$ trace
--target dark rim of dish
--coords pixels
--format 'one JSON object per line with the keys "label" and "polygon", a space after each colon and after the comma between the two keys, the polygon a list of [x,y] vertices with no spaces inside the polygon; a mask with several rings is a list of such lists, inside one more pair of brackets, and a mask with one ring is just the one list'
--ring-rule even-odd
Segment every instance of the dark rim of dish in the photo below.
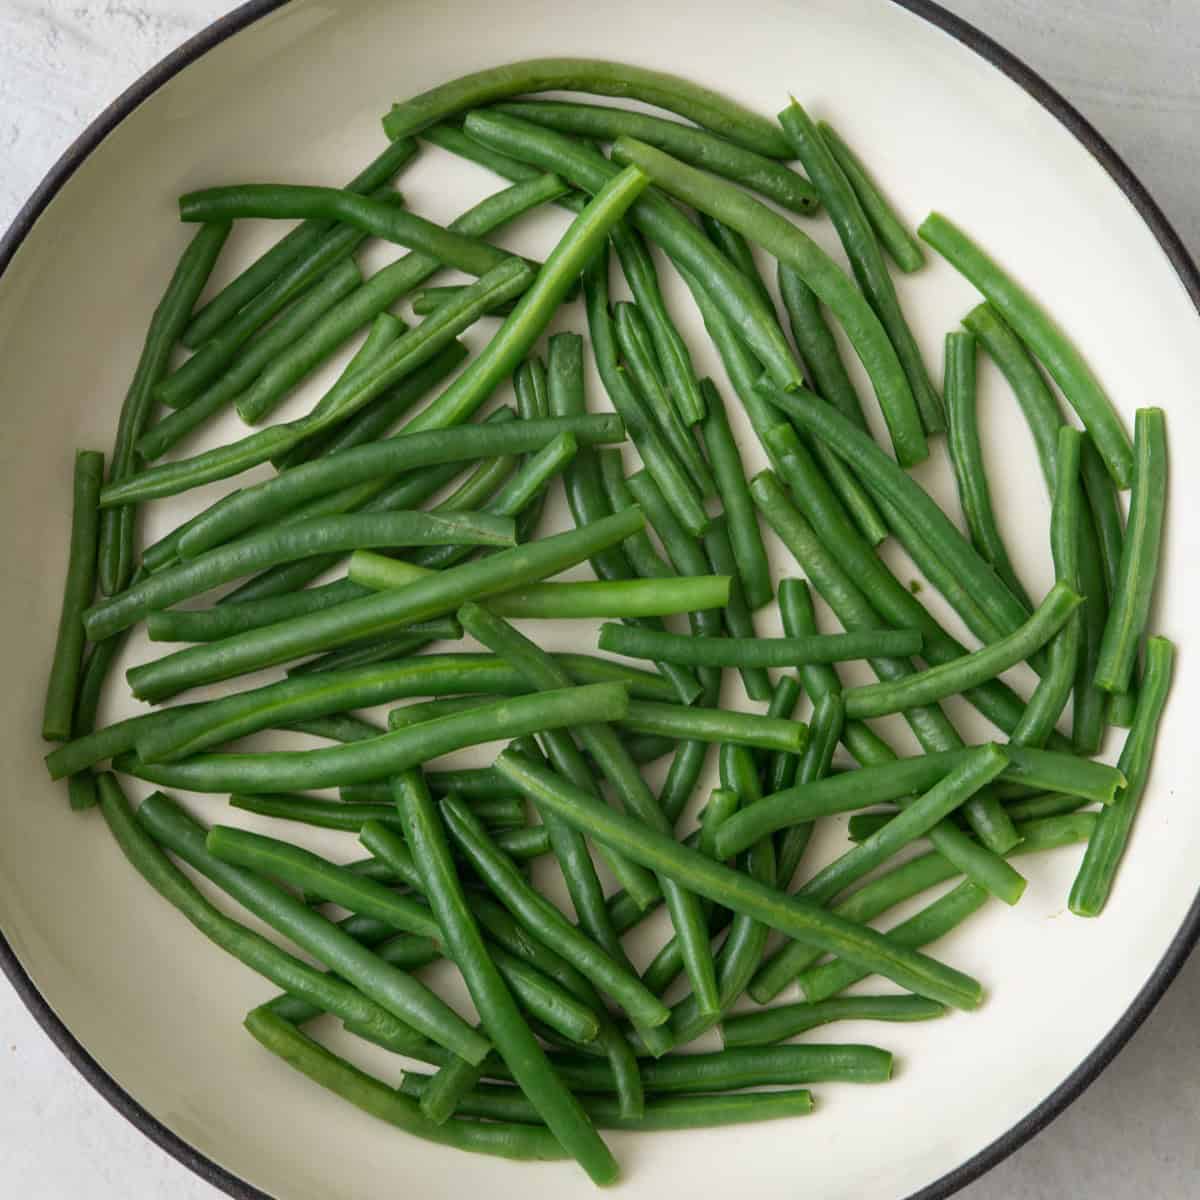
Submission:
{"label": "dark rim of dish", "polygon": [[[1150,228],[1200,314],[1200,272],[1166,216],[1130,168],[1090,122],[1042,77],[984,33],[930,0],[891,0],[955,38],[1013,80],[1066,127],[1110,175]],[[907,1200],[944,1200],[984,1174],[1049,1125],[1098,1077],[1152,1011],[1200,938],[1200,894],[1169,947],[1128,1009],[1086,1058],[1050,1095],[995,1141],[945,1175],[911,1195]],[[286,4],[289,0],[250,0],[207,27],[152,67],[104,109],[49,170],[0,240],[0,277],[43,211],[77,169],[121,121],[184,68],[227,39]],[[88,1081],[118,1111],[160,1147],[211,1184],[239,1200],[273,1200],[270,1196],[230,1173],[182,1140],[136,1101],[95,1060],[51,1009],[0,932],[0,967],[45,1033]]]}

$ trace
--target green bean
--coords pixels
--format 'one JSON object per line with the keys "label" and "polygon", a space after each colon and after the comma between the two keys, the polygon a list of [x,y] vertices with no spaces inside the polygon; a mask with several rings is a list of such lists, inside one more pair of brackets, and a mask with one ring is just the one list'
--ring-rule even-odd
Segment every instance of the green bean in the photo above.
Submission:
{"label": "green bean", "polygon": [[841,321],[874,384],[901,462],[908,466],[924,458],[928,453],[909,382],[882,323],[857,289],[819,247],[790,223],[727,183],[706,176],[645,144],[621,137],[613,148],[618,161],[636,162],[661,186],[677,197],[714,216],[794,267]]}
{"label": "green bean", "polygon": [[[284,951],[265,938],[217,910],[172,863],[131,812],[129,804],[113,776],[106,773],[99,777],[101,812],[121,850],[138,873],[202,933],[223,950],[305,1002],[359,1024],[398,1047],[410,1045],[419,1040],[410,1026],[336,976],[324,974]],[[175,807],[158,793],[145,803]]]}
{"label": "green bean", "polygon": [[418,1099],[421,1111],[428,1119],[440,1125],[444,1124],[459,1108],[461,1100],[479,1083],[482,1071],[480,1066],[467,1063],[464,1059],[454,1058],[442,1065],[434,1075],[427,1077],[427,1085]]}
{"label": "green bean", "polygon": [[1034,299],[965,233],[942,214],[932,212],[918,229],[919,235],[980,290],[994,308],[1048,369],[1089,433],[1118,487],[1128,487],[1134,466],[1131,444],[1107,395],[1076,348]]}
{"label": "green bean", "polygon": [[441,85],[394,106],[383,122],[388,138],[404,137],[423,131],[436,122],[464,111],[519,94],[569,90],[635,99],[667,109],[740,146],[771,158],[791,157],[785,140],[771,122],[714,92],[673,75],[601,59],[567,58],[541,58],[516,62],[470,74]]}
{"label": "green bean", "polygon": [[647,322],[637,305],[618,301],[613,307],[614,325],[618,346],[633,387],[640,396],[651,418],[657,425],[666,443],[704,496],[714,495],[716,487],[707,462],[668,395],[665,382],[660,374]]}
{"label": "green bean", "polygon": [[512,546],[516,540],[512,520],[485,513],[456,512],[445,516],[411,511],[322,517],[253,534],[217,547],[149,577],[141,583],[89,608],[84,626],[96,641],[137,623],[151,611],[163,609],[230,580],[274,565],[329,551],[341,553],[368,546],[464,545]]}
{"label": "green bean", "polygon": [[[844,707],[840,694],[830,693],[821,697],[816,703],[810,726],[810,736],[796,776],[801,785],[814,782],[827,774],[842,730],[844,719]],[[789,888],[810,839],[813,826],[811,821],[790,825],[777,842],[777,885],[782,889]]]}
{"label": "green bean", "polygon": [[[712,522],[704,537],[704,550],[713,570],[729,579],[729,591],[723,614],[725,629],[731,638],[757,640],[757,634],[751,613],[746,601],[737,569],[726,516],[723,514]],[[747,696],[756,701],[770,700],[773,691],[770,678],[764,668],[744,665],[740,671]]]}
{"label": "green bean", "polygon": [[1145,789],[1162,714],[1170,686],[1174,659],[1174,645],[1165,638],[1154,635],[1147,640],[1146,667],[1138,697],[1136,713],[1117,765],[1128,781],[1114,803],[1101,812],[1070,895],[1070,910],[1081,917],[1098,916],[1108,900]]}
{"label": "green bean", "polygon": [[[763,773],[763,790],[766,795],[789,787],[794,781],[802,757],[782,752],[774,752],[768,761]],[[794,719],[794,714],[802,691],[799,679],[794,675],[789,674],[780,678],[776,685],[766,715],[780,719]],[[810,727],[810,746],[814,744],[815,733]]]}
{"label": "green bean", "polygon": [[495,846],[481,822],[461,801],[448,797],[442,804],[442,815],[451,835],[496,896],[533,936],[549,945],[624,1008],[637,1023],[648,1026],[663,1024],[669,1016],[668,1010],[627,967],[616,961],[565,919],[557,909],[529,886]]}
{"label": "green bean", "polygon": [[200,683],[229,678],[262,667],[389,632],[417,621],[451,611],[467,599],[486,596],[564,570],[599,548],[616,543],[642,525],[643,517],[637,509],[597,521],[581,530],[556,535],[438,573],[402,589],[374,594],[333,608],[242,633],[202,646],[192,647],[131,670],[126,676],[138,698],[159,700]]}
{"label": "green bean", "polygon": [[68,561],[54,653],[43,714],[42,735],[44,739],[62,741],[71,738],[86,637],[82,615],[92,601],[96,585],[97,557],[100,535],[98,496],[103,481],[104,459],[102,454],[92,451],[78,451],[74,459],[72,520]]}
{"label": "green bean", "polygon": [[920,243],[901,221],[860,160],[846,143],[826,121],[817,123],[821,138],[843,173],[879,242],[900,269],[908,274],[917,271],[924,263],[924,253]]}
{"label": "green bean", "polygon": [[[227,321],[217,334],[198,344],[195,353],[160,383],[154,392],[158,400],[172,408],[184,407],[224,372],[246,342],[294,299],[308,289],[339,261],[347,258],[367,236],[359,229],[335,225],[322,234],[307,251],[286,266],[274,280]],[[385,189],[375,195],[391,205],[402,203],[400,196]]]}
{"label": "green bean", "polygon": [[[228,224],[206,225],[196,234],[180,258],[171,279],[152,316],[130,385],[120,411],[114,445],[108,466],[109,485],[134,474],[138,465],[138,442],[154,411],[154,389],[167,373],[172,350],[205,285],[230,229]],[[101,517],[97,568],[99,586],[105,594],[123,589],[134,571],[135,508],[127,506]]]}
{"label": "green bean", "polygon": [[1136,658],[1138,642],[1147,624],[1157,576],[1166,499],[1167,472],[1164,415],[1160,408],[1139,408],[1135,421],[1133,484],[1129,520],[1123,544],[1117,586],[1113,596],[1096,667],[1095,683],[1107,692],[1127,691]]}
{"label": "green bean", "polygon": [[[513,158],[495,152],[467,135],[459,125],[447,122],[428,126],[421,131],[421,138],[457,156],[483,165],[502,177],[515,182],[521,182],[535,177],[540,174],[539,170]],[[576,193],[567,195],[566,200],[574,198],[583,199]]]}
{"label": "green bean", "polygon": [[[479,1062],[490,1046],[425,987],[401,971],[385,963],[283,889],[249,871],[221,862],[208,850],[203,829],[161,793],[154,794],[138,810],[138,820],[153,837],[232,895],[240,904],[320,960],[388,1012],[432,1037],[445,1037],[447,1047]],[[391,897],[394,907],[410,914],[412,924],[424,935],[437,935],[436,926],[423,908],[377,884],[379,891]],[[411,1028],[406,1037],[410,1046],[415,1039]],[[370,880],[359,880],[361,888],[370,885]]]}
{"label": "green bean", "polygon": [[[752,496],[848,630],[879,627],[879,620],[862,589],[843,572],[841,555],[836,557],[821,543],[811,525],[786,501],[774,476],[763,472],[752,484]],[[999,804],[993,800],[986,804],[969,805],[966,812],[986,844],[983,848],[972,845],[950,826],[939,827],[933,836],[940,846],[959,857],[970,874],[986,887],[1014,903],[1024,884],[1020,877],[996,856],[1014,845],[1016,835]],[[925,751],[959,749],[965,743],[937,704],[906,710],[905,717]],[[914,669],[905,661],[894,659],[875,659],[871,665],[881,680],[901,681],[914,675]],[[860,545],[866,558],[875,559],[869,548],[851,531],[849,545]],[[884,573],[885,586],[904,591],[889,573]],[[850,725],[859,740],[871,741],[861,736],[866,727]],[[894,757],[886,746],[881,747],[882,757]],[[921,606],[915,605],[918,614],[928,618]],[[799,450],[799,443],[793,438],[793,446]]]}
{"label": "green bean", "polygon": [[618,364],[615,327],[608,305],[608,254],[603,251],[584,273],[584,290],[587,316],[597,368],[613,406],[624,422],[640,454],[681,523],[691,531],[701,532],[708,525],[708,517],[701,500],[700,491],[675,453],[660,437],[645,407]]}
{"label": "green bean", "polygon": [[[419,316],[430,314],[447,301],[458,296],[462,290],[462,285],[447,285],[424,288],[412,298],[411,305],[413,313]],[[506,317],[512,312],[513,303],[509,302],[486,315],[501,317]]]}
{"label": "green bean", "polygon": [[[620,1111],[617,1103],[605,1096],[586,1095],[580,1098],[584,1110],[598,1127],[641,1132],[677,1129],[705,1128],[804,1115],[812,1111],[811,1094],[803,1089],[789,1089],[761,1093],[737,1093],[725,1095],[690,1095],[655,1099],[646,1105],[642,1117],[628,1117]],[[482,1085],[460,1097],[458,1112],[466,1116],[540,1124],[536,1110],[517,1088],[501,1085]],[[420,1099],[428,1094],[436,1077],[406,1071],[399,1089],[400,1094]]]}
{"label": "green bean", "polygon": [[813,662],[838,662],[878,656],[906,656],[920,653],[921,635],[916,631],[880,631],[791,638],[724,638],[698,639],[686,636],[606,624],[601,627],[599,645],[602,650],[634,657],[661,659],[697,666],[741,667],[747,665],[762,667],[797,666]]}
{"label": "green bean", "polygon": [[[231,807],[258,814],[346,832],[359,832],[366,821],[378,821],[393,827],[400,827],[393,806],[380,803],[348,803],[294,795],[243,796],[235,794],[229,798]],[[524,806],[514,798],[475,801],[473,811],[500,835],[505,829],[524,826]]]}
{"label": "green bean", "polygon": [[645,701],[631,701],[628,714],[618,719],[627,729],[685,740],[699,740],[717,743],[728,742],[764,750],[784,750],[791,753],[800,753],[806,744],[808,733],[806,724],[786,720],[778,720],[754,714],[710,708],[677,706]]}
{"label": "green bean", "polygon": [[[591,721],[580,726],[576,731],[584,747],[592,754],[602,774],[610,781],[626,809],[656,828],[665,831],[669,826],[639,771],[611,729]],[[708,1009],[715,1000],[716,988],[705,924],[697,901],[669,880],[659,879],[675,930],[680,938],[693,987]],[[536,647],[493,614],[471,603],[460,610],[459,617],[475,638],[500,649],[541,690],[559,683],[552,664],[536,652]],[[586,767],[574,762],[569,755],[565,764],[575,786],[586,786],[589,795],[596,792]],[[640,1022],[644,1037],[658,1021]],[[617,855],[617,866],[623,869],[625,855]],[[626,888],[630,889],[629,872],[625,870]],[[555,813],[550,820],[560,820]]]}
{"label": "green bean", "polygon": [[605,106],[546,101],[517,101],[496,105],[499,111],[558,130],[596,140],[612,141],[622,134],[632,136],[666,151],[691,164],[740,183],[792,211],[806,215],[816,209],[818,201],[814,190],[807,180],[786,166],[701,130],[638,112]]}
{"label": "green bean", "polygon": [[1011,563],[994,515],[979,436],[976,403],[976,344],[974,336],[967,332],[951,332],[946,335],[944,397],[948,426],[948,444],[962,509],[973,544],[1018,599],[1027,607],[1031,607],[1030,600]]}
{"label": "green bean", "polygon": [[970,688],[1027,659],[1059,630],[1083,600],[1066,583],[1058,582],[1029,620],[1013,634],[958,660],[929,668],[902,681],[889,681],[850,689],[846,694],[846,713],[852,718],[886,715],[916,705],[927,704]]}
{"label": "green bean", "polygon": [[190,432],[235,399],[255,379],[266,366],[298,341],[327,313],[362,284],[361,270],[352,259],[343,259],[336,264],[311,288],[281,314],[278,319],[252,339],[224,373],[183,407],[144,431],[136,443],[137,452],[145,462],[157,459]]}
{"label": "green bean", "polygon": [[310,1078],[374,1116],[426,1140],[461,1149],[516,1160],[556,1160],[565,1156],[560,1143],[551,1131],[527,1124],[452,1120],[440,1125],[425,1117],[416,1101],[400,1093],[324,1049],[289,1023],[261,1007],[248,1014],[244,1025],[259,1043]]}
{"label": "green bean", "polygon": [[439,259],[443,264],[480,277],[511,256],[477,238],[445,229],[410,212],[368,196],[334,188],[279,184],[245,184],[206,189],[183,194],[179,200],[180,218],[185,222],[211,222],[253,218],[286,219],[294,218],[340,222],[358,228],[364,232]]}
{"label": "green bean", "polygon": [[693,891],[777,929],[789,936],[832,952],[840,952],[873,969],[877,967],[902,986],[959,1007],[974,1007],[980,1000],[980,986],[958,972],[916,955],[894,951],[884,938],[830,915],[811,903],[789,897],[682,846],[635,819],[617,813],[551,774],[506,750],[496,761],[497,769],[539,803],[562,813],[565,819],[645,865],[671,875]]}
{"label": "green bean", "polygon": [[352,669],[392,661],[414,654],[441,637],[461,637],[461,631],[456,622],[440,619],[411,627],[416,631],[404,636],[350,646],[338,651],[332,651],[301,663],[287,670],[288,678]]}
{"label": "green bean", "polygon": [[[627,485],[620,450],[598,450],[599,474],[591,466],[587,474],[569,483],[569,501],[574,494],[581,515],[593,510],[608,512],[623,511],[637,504]],[[618,559],[593,560],[593,567],[603,579],[629,579],[635,575],[649,579],[666,579],[675,577],[675,570],[660,557],[643,528],[624,541]],[[676,664],[655,663],[657,670],[673,687],[679,700],[688,705],[699,698],[703,690],[694,673]],[[629,623],[653,629],[665,629],[662,619],[632,618]]]}
{"label": "green bean", "polygon": [[1052,792],[1039,794],[1007,802],[1006,807],[1013,820],[1019,822],[1027,822],[1074,813],[1087,803],[1082,798],[1059,793]]}
{"label": "green bean", "polygon": [[407,837],[423,879],[427,897],[484,1024],[520,1084],[560,1143],[569,1150],[597,1184],[615,1181],[617,1165],[578,1104],[549,1065],[537,1041],[522,1018],[489,953],[465,897],[450,854],[445,827],[419,773],[410,771],[395,779],[394,792]]}
{"label": "green bean", "polygon": [[[292,263],[311,250],[328,230],[328,226],[305,223],[286,235],[192,315],[180,338],[185,346],[195,348],[222,330],[226,323],[269,285]],[[346,185],[346,190],[364,194],[372,193],[390,183],[417,151],[417,143],[412,139],[400,139],[391,143],[358,175]]]}
{"label": "green bean", "polygon": [[722,252],[752,283],[766,306],[774,313],[774,301],[760,273],[750,244],[741,233],[706,213],[700,212],[701,224],[709,238]]}
{"label": "green bean", "polygon": [[[176,781],[192,790],[255,793],[288,791],[365,782],[382,778],[451,750],[499,738],[517,736],[586,719],[617,719],[625,715],[627,700],[624,688],[618,684],[600,684],[494,701],[459,712],[398,729],[373,740],[313,750],[267,752],[255,754],[196,754],[183,762],[149,764],[128,755],[119,760],[123,771],[155,782]],[[551,702],[559,705],[566,722],[546,708]]]}
{"label": "green bean", "polygon": [[988,629],[975,631],[989,641],[1013,632],[1027,618],[1027,611],[921,487],[882,452],[870,437],[808,392],[786,393],[760,385],[763,395],[814,436],[823,439],[859,473],[879,498],[888,502],[913,522],[927,542],[931,553],[943,561],[961,585],[968,590],[989,621]]}
{"label": "green bean", "polygon": [[723,507],[728,515],[728,529],[746,602],[752,610],[770,602],[773,592],[769,568],[754,507],[749,495],[744,469],[736,442],[730,428],[723,401],[711,380],[705,379],[701,385],[707,411],[703,426],[704,440],[717,480]]}
{"label": "green bean", "polygon": [[662,295],[657,270],[641,236],[626,220],[615,225],[610,236],[624,275],[647,324],[658,364],[665,378],[668,395],[680,418],[688,425],[693,425],[703,417],[705,408],[688,347],[672,320]]}
{"label": "green bean", "polygon": [[[701,284],[779,385],[788,388],[801,380],[798,365],[773,315],[750,283],[674,205],[655,189],[648,189],[630,211],[630,220],[686,271],[685,279],[694,293]],[[544,167],[549,163],[573,183],[595,193],[619,169],[596,150],[565,136],[495,111],[476,111],[468,115],[465,125],[467,133],[493,148]],[[720,182],[700,173],[709,185]]]}
{"label": "green bean", "polygon": [[889,996],[858,996],[828,1000],[817,1004],[801,1003],[786,1005],[760,1012],[741,1014],[726,1019],[722,1025],[722,1036],[726,1047],[770,1045],[828,1023],[843,1020],[873,1020],[903,1022],[930,1020],[944,1015],[946,1010],[943,1005],[918,996]]}

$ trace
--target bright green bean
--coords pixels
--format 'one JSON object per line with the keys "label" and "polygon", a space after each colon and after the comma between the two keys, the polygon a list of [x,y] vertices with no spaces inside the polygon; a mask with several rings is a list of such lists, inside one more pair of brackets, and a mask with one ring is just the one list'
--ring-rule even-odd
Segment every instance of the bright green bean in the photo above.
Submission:
{"label": "bright green bean", "polygon": [[[150,322],[135,370],[120,412],[114,446],[108,465],[109,486],[137,473],[139,440],[153,413],[155,388],[168,371],[172,351],[206,283],[231,227],[227,224],[213,224],[199,230],[182,255]],[[106,594],[123,589],[134,572],[135,509],[128,505],[101,517],[97,569],[99,588]]]}
{"label": "bright green bean", "polygon": [[978,427],[976,399],[976,344],[974,336],[968,332],[952,331],[946,335],[944,397],[947,419],[947,443],[957,483],[959,497],[972,542],[1017,598],[1027,607],[1031,607],[1030,600],[1013,567],[996,521],[985,471]]}
{"label": "bright green bean", "polygon": [[1147,641],[1146,666],[1138,697],[1136,713],[1118,764],[1127,781],[1126,786],[1114,802],[1101,812],[1070,895],[1070,910],[1080,916],[1098,916],[1107,901],[1147,784],[1152,757],[1173,671],[1174,645],[1165,638],[1153,635]]}
{"label": "bright green bean", "polygon": [[722,1025],[722,1036],[725,1045],[730,1048],[774,1044],[828,1023],[844,1020],[874,1020],[894,1022],[924,1021],[942,1016],[947,1012],[945,1006],[918,996],[889,996],[858,996],[828,1000],[817,1004],[798,1003],[726,1018]]}
{"label": "bright green bean", "polygon": [[805,724],[788,720],[778,720],[755,714],[710,708],[677,706],[645,701],[631,701],[628,713],[619,719],[625,727],[636,732],[677,738],[681,740],[699,740],[718,743],[727,742],[767,750],[784,750],[791,753],[802,753],[809,733]]}
{"label": "bright green bean", "polygon": [[1157,577],[1166,502],[1167,470],[1164,413],[1159,407],[1138,409],[1135,421],[1133,484],[1128,525],[1125,533],[1116,590],[1112,598],[1096,669],[1095,683],[1106,692],[1126,692],[1133,672],[1139,641],[1147,625]]}
{"label": "bright green bean", "polygon": [[933,247],[982,292],[985,297],[1049,371],[1095,441],[1096,446],[1118,486],[1128,488],[1134,466],[1131,445],[1112,404],[1077,349],[1038,304],[1039,303],[963,232],[943,215],[934,212],[917,229],[921,238]]}
{"label": "bright green bean", "polygon": [[96,585],[97,557],[100,540],[99,492],[103,481],[104,457],[97,451],[77,451],[74,461],[72,515],[68,560],[54,652],[43,713],[42,736],[48,740],[67,741],[72,735],[86,637],[83,615],[92,601]]}

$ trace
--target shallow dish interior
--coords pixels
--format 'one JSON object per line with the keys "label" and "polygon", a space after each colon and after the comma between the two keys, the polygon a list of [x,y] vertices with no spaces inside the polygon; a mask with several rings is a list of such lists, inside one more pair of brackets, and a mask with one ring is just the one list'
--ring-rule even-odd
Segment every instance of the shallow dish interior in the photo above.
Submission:
{"label": "shallow dish interior", "polygon": [[[44,999],[114,1080],[179,1137],[247,1183],[290,1200],[360,1200],[400,1186],[433,1198],[494,1191],[570,1198],[593,1191],[575,1167],[501,1164],[424,1145],[373,1121],[297,1078],[240,1031],[241,1016],[272,989],[201,939],[125,865],[96,814],[73,816],[43,771],[37,729],[65,557],[72,448],[106,449],[149,314],[189,233],[175,222],[175,196],[191,187],[248,180],[342,183],[383,144],[377,118],[391,101],[478,66],[541,54],[588,54],[676,70],[772,113],[794,92],[859,148],[911,222],[935,206],[965,226],[1045,301],[1080,345],[1126,416],[1149,402],[1165,406],[1177,464],[1197,440],[1191,386],[1200,373],[1196,310],[1155,238],[1118,186],[1063,126],[1010,80],[935,26],[884,0],[825,0],[582,5],[533,0],[378,3],[297,0],[217,46],[142,105],[82,164],[24,242],[0,285],[0,393],[8,401],[0,444],[0,654],[7,670],[0,715],[8,794],[0,824],[0,928]],[[884,1087],[821,1086],[813,1118],[699,1134],[613,1135],[630,1197],[822,1196],[822,1200],[898,1200],[945,1176],[1020,1121],[1080,1066],[1127,1009],[1160,961],[1196,896],[1200,817],[1188,791],[1189,733],[1200,705],[1188,657],[1187,622],[1200,600],[1200,536],[1188,520],[1200,487],[1182,465],[1175,471],[1157,627],[1181,643],[1181,660],[1146,804],[1112,904],[1101,922],[1081,922],[1064,911],[1077,851],[1025,860],[1031,887],[1016,910],[991,904],[937,952],[985,981],[991,997],[982,1011],[919,1026],[836,1026],[813,1039],[876,1042],[898,1053],[898,1080]],[[980,401],[996,506],[1019,569],[1036,594],[1050,582],[1046,505],[1029,437],[1004,385],[985,372]],[[930,367],[940,371],[942,336],[977,298],[942,262],[898,285]],[[484,172],[429,149],[399,183],[413,209],[443,221],[500,184]],[[666,272],[670,302],[703,370],[724,379],[684,288]],[[504,233],[506,246],[544,254],[566,219],[549,211]],[[221,485],[153,506],[145,534],[157,536],[221,492]],[[261,226],[237,230],[218,271],[226,279],[277,233]],[[953,489],[940,447],[918,476],[948,504]],[[592,649],[594,627],[560,624],[548,633],[552,646]],[[217,797],[190,798],[197,815],[256,826]],[[315,848],[351,859],[353,839],[287,830]],[[359,1061],[395,1077],[396,1060],[338,1040]],[[749,471],[764,463],[747,423],[736,422]],[[833,823],[813,855],[833,856],[840,832]],[[809,231],[840,257],[830,226],[812,222]],[[194,448],[237,435],[230,419]],[[578,307],[561,316],[557,327],[584,328]],[[289,406],[302,412],[328,371]],[[135,637],[125,665],[154,652]],[[553,504],[545,528],[565,526],[564,507]],[[772,541],[777,574],[796,569]],[[109,706],[109,719],[135,710],[126,700]],[[591,403],[608,407],[594,378]],[[964,729],[988,735],[963,711]],[[773,609],[760,630],[779,631]],[[726,703],[742,701],[732,678]],[[374,246],[372,265],[393,254]]]}

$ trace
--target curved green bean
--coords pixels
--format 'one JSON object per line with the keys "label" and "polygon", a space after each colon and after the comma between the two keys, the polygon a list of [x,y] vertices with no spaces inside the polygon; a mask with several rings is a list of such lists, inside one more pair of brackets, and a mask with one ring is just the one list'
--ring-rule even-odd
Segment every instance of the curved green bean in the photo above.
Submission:
{"label": "curved green bean", "polygon": [[791,157],[786,141],[771,121],[712,91],[677,76],[624,63],[588,58],[542,58],[519,61],[469,74],[394,105],[384,120],[384,132],[392,139],[409,136],[455,114],[516,95],[549,91],[567,90],[630,98],[663,107],[741,146],[771,158]]}
{"label": "curved green bean", "polygon": [[918,996],[858,996],[827,1000],[819,1003],[797,1003],[726,1018],[722,1024],[722,1038],[727,1047],[770,1045],[829,1023],[844,1020],[873,1020],[893,1022],[923,1021],[943,1016],[947,1010],[944,1005]]}
{"label": "curved green bean", "polygon": [[1134,467],[1131,443],[1107,395],[1075,346],[1029,294],[959,228],[941,213],[931,213],[918,229],[919,236],[939,252],[978,289],[1045,366],[1092,437],[1118,488],[1128,488]]}
{"label": "curved green bean", "polygon": [[1128,525],[1125,532],[1116,591],[1112,598],[1094,677],[1097,685],[1107,692],[1126,692],[1132,675],[1139,641],[1147,624],[1157,575],[1166,502],[1167,464],[1164,413],[1160,408],[1139,408],[1135,420],[1133,483]]}

